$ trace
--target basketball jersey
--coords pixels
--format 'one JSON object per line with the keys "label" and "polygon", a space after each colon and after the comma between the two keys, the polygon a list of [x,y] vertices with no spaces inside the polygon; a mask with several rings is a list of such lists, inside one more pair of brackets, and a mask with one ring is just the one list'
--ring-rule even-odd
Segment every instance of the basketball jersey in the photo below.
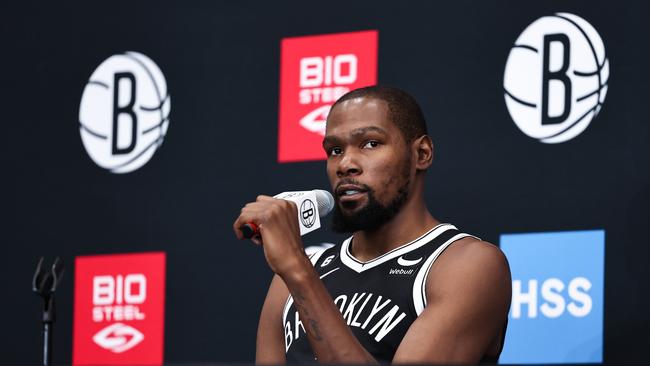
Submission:
{"label": "basketball jersey", "polygon": [[[313,255],[311,261],[347,324],[360,343],[378,362],[390,363],[398,347],[410,326],[426,307],[426,280],[432,264],[449,245],[458,240],[470,236],[460,232],[451,224],[440,224],[418,238],[367,262],[358,261],[351,254],[350,248],[353,237],[349,238],[342,243]],[[293,299],[290,295],[283,309],[283,323],[286,357],[287,363],[315,363],[315,357],[305,332],[304,326],[294,305]]]}

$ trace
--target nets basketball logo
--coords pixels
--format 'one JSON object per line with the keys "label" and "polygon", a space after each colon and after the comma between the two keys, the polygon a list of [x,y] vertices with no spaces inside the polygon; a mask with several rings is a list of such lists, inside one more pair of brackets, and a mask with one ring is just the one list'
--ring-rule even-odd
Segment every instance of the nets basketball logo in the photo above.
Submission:
{"label": "nets basketball logo", "polygon": [[376,83],[377,43],[378,36],[376,30],[359,32],[288,38],[282,40],[281,51],[280,109],[278,162],[289,162],[326,159],[326,156],[322,149],[322,140],[325,133],[326,118],[333,103],[344,94],[353,89]]}
{"label": "nets basketball logo", "polygon": [[170,100],[164,75],[155,63],[145,55],[135,52],[127,52],[123,54],[113,55],[100,64],[91,76],[83,92],[79,112],[80,132],[83,144],[88,154],[97,165],[114,173],[126,173],[136,170],[148,162],[162,143],[169,126]]}
{"label": "nets basketball logo", "polygon": [[305,227],[309,228],[313,226],[315,221],[315,213],[316,215],[314,203],[309,199],[305,199],[302,203],[300,209],[301,215],[300,217],[301,221]]}
{"label": "nets basketball logo", "polygon": [[515,123],[523,133],[544,143],[559,143],[567,141],[582,133],[599,113],[605,100],[609,76],[609,62],[606,56],[604,44],[596,30],[585,20],[575,15],[567,13],[558,13],[554,15],[542,17],[528,26],[517,39],[509,54],[504,73],[504,98],[511,117]]}

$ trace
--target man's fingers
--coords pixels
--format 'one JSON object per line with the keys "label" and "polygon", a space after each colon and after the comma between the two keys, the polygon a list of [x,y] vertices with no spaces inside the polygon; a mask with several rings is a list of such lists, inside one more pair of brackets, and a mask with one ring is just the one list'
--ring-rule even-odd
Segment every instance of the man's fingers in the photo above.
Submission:
{"label": "man's fingers", "polygon": [[250,239],[252,242],[258,245],[262,245],[262,240],[260,235],[258,234],[259,235],[255,235],[251,238]]}
{"label": "man's fingers", "polygon": [[[281,200],[265,195],[258,195],[255,202],[249,202],[241,209],[240,214],[233,224],[233,230],[236,236],[240,240],[244,238],[241,228],[244,224],[253,223],[257,225],[258,227],[263,223],[274,218],[282,220],[282,217],[285,217],[288,212],[287,208],[294,211],[296,210],[296,204],[290,201]],[[256,243],[261,245],[261,239]]]}
{"label": "man's fingers", "polygon": [[242,230],[242,227],[247,224],[251,224],[257,226],[259,221],[254,217],[256,216],[246,215],[240,215],[238,219],[235,221],[233,225],[233,229],[238,239],[245,239],[244,234]]}
{"label": "man's fingers", "polygon": [[239,225],[239,219],[237,219],[233,224],[233,230],[236,236],[239,240],[243,239],[243,234],[240,229],[241,225]]}
{"label": "man's fingers", "polygon": [[248,223],[253,223],[259,226],[261,221],[267,213],[268,209],[267,204],[262,204],[259,202],[253,202],[246,204],[241,210],[240,214],[233,224],[233,229],[238,239],[245,239],[241,230],[242,226]]}
{"label": "man's fingers", "polygon": [[255,217],[254,212],[251,212],[250,208],[244,208],[238,217],[233,224],[233,229],[238,239],[244,239],[243,233],[240,228],[245,224],[251,222],[255,223]]}

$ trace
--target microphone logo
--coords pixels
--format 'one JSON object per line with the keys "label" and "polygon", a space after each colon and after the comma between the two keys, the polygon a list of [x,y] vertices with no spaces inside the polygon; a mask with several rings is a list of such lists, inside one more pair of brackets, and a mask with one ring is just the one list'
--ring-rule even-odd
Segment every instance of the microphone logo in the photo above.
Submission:
{"label": "microphone logo", "polygon": [[302,203],[300,207],[300,218],[302,223],[305,227],[310,228],[314,225],[315,221],[315,206],[313,202],[309,199],[305,199]]}

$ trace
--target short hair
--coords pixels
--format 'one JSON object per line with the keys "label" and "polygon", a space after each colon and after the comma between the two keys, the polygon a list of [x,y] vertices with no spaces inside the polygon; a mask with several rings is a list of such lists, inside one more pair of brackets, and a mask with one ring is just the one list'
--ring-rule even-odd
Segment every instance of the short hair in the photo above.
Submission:
{"label": "short hair", "polygon": [[382,100],[387,104],[389,111],[389,119],[398,127],[406,141],[408,143],[421,136],[427,134],[427,128],[425,119],[421,109],[415,98],[406,92],[400,89],[395,87],[375,85],[356,89],[345,94],[333,104],[332,109],[342,102],[353,99],[364,97],[370,97]]}

